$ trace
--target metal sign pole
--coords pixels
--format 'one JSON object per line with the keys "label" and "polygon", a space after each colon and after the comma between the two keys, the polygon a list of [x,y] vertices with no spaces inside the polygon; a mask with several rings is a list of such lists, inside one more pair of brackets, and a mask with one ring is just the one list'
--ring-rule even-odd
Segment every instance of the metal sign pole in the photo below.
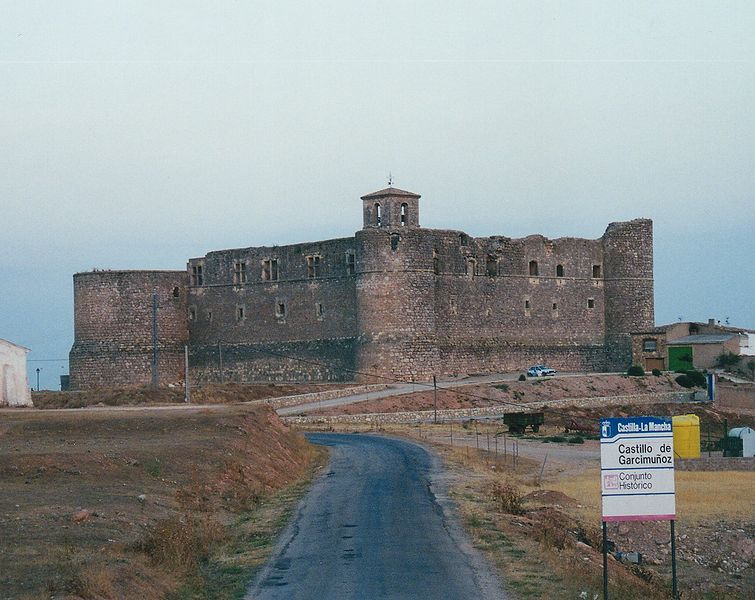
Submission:
{"label": "metal sign pole", "polygon": [[603,562],[603,596],[604,600],[608,600],[608,556],[607,545],[608,547],[607,538],[607,525],[606,521],[602,521],[602,540]]}
{"label": "metal sign pole", "polygon": [[675,531],[675,519],[670,520],[671,542],[671,550],[672,572],[672,597],[674,600],[678,600],[677,578],[676,571],[676,554]]}

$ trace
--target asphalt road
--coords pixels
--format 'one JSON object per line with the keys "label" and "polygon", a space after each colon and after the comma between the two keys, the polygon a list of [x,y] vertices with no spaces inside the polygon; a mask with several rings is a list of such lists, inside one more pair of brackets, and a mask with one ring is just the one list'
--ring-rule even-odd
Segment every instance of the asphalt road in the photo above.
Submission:
{"label": "asphalt road", "polygon": [[505,600],[500,583],[486,562],[471,546],[454,515],[454,509],[448,498],[442,470],[436,458],[419,446],[405,441],[368,435],[309,434],[310,441],[332,447],[330,462],[301,504],[294,520],[281,537],[272,557],[261,571],[248,592],[245,600],[410,600]]}

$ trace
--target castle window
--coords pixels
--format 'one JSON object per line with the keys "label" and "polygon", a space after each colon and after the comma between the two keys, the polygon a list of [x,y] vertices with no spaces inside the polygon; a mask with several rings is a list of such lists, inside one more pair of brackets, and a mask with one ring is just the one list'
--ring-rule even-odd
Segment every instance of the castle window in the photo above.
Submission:
{"label": "castle window", "polygon": [[433,249],[433,271],[435,275],[438,275],[440,271],[440,261],[437,249]]}
{"label": "castle window", "polygon": [[390,242],[392,251],[396,251],[399,245],[400,237],[398,234],[391,234],[390,238]]}
{"label": "castle window", "polygon": [[525,310],[529,310],[531,308],[530,301],[531,300],[527,299],[525,301]]}
{"label": "castle window", "polygon": [[486,261],[486,272],[487,276],[492,277],[497,276],[498,272],[498,262],[495,256],[491,255],[488,255]]}
{"label": "castle window", "polygon": [[558,311],[558,304],[555,300],[552,303],[552,310],[551,315],[553,318],[557,318],[559,314]]}
{"label": "castle window", "polygon": [[206,313],[206,321],[208,322],[212,322],[213,318],[213,313],[211,310],[207,310]]}
{"label": "castle window", "polygon": [[375,217],[377,227],[382,225],[382,209],[380,204],[379,203],[375,203],[374,207],[375,211]]}
{"label": "castle window", "polygon": [[469,239],[467,235],[463,233],[459,235],[459,240],[460,246],[464,247],[468,246]]}
{"label": "castle window", "polygon": [[190,307],[189,308],[189,320],[191,321],[195,321],[196,319],[196,307],[192,306]]}
{"label": "castle window", "polygon": [[524,316],[529,317],[531,314],[531,301],[529,297],[525,297],[524,300]]}
{"label": "castle window", "polygon": [[245,316],[245,310],[244,306],[237,306],[236,309],[236,318],[237,322],[240,322],[244,320]]}
{"label": "castle window", "polygon": [[538,274],[538,265],[537,261],[534,261],[534,260],[529,262],[529,275],[532,276],[537,276]]}
{"label": "castle window", "polygon": [[174,298],[176,298],[180,297],[180,291],[179,287],[174,287],[173,290],[172,294]]}
{"label": "castle window", "polygon": [[587,308],[589,309],[593,309],[595,307],[595,303],[594,298],[588,298],[587,304]]}
{"label": "castle window", "polygon": [[355,255],[352,251],[346,254],[346,270],[348,275],[355,275]]}
{"label": "castle window", "polygon": [[592,277],[595,278],[600,278],[601,276],[601,265],[597,264],[592,266]]}
{"label": "castle window", "polygon": [[316,278],[320,276],[320,269],[321,257],[317,255],[306,256],[307,266],[307,278]]}
{"label": "castle window", "polygon": [[560,264],[556,266],[556,276],[559,277],[563,277],[564,275],[564,269],[563,265]]}
{"label": "castle window", "polygon": [[400,209],[400,220],[401,226],[403,226],[407,225],[408,221],[408,204],[404,203],[402,203]]}
{"label": "castle window", "polygon": [[477,261],[473,258],[469,258],[466,262],[466,274],[470,276],[476,275],[477,271]]}
{"label": "castle window", "polygon": [[322,303],[315,303],[315,311],[316,317],[321,318],[323,317],[324,313],[324,309]]}
{"label": "castle window", "polygon": [[451,296],[449,299],[449,310],[450,314],[455,315],[459,312],[458,311],[457,300],[455,296]]}
{"label": "castle window", "polygon": [[263,261],[262,279],[265,281],[277,281],[279,277],[278,264],[277,259],[267,259]]}
{"label": "castle window", "polygon": [[286,306],[284,301],[279,300],[276,302],[275,315],[278,318],[284,318],[286,315]]}
{"label": "castle window", "polygon": [[246,283],[247,279],[246,266],[247,268],[246,262],[238,261],[234,263],[234,283],[239,284]]}
{"label": "castle window", "polygon": [[552,309],[553,311],[557,311],[558,309],[558,304],[555,302],[553,302],[552,305]]}
{"label": "castle window", "polygon": [[192,265],[191,277],[192,285],[197,286],[203,286],[203,272],[202,265]]}
{"label": "castle window", "polygon": [[648,352],[653,352],[657,351],[657,340],[655,339],[647,339],[643,341],[643,351]]}

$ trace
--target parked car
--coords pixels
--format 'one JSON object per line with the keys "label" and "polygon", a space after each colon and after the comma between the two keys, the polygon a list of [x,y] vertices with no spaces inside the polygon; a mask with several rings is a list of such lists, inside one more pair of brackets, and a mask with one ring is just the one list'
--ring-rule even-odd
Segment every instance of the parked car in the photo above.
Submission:
{"label": "parked car", "polygon": [[528,376],[533,377],[546,376],[551,375],[555,375],[556,371],[546,365],[535,365],[530,367],[527,372]]}

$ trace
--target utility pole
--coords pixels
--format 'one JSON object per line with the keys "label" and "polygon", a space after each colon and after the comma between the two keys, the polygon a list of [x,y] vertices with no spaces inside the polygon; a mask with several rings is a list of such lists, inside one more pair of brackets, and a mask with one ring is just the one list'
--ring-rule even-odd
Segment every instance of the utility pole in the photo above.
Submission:
{"label": "utility pole", "polygon": [[434,397],[434,423],[437,424],[437,384],[436,377],[437,376],[433,375]]}
{"label": "utility pole", "polygon": [[158,310],[158,297],[156,289],[152,296],[152,386],[156,388],[159,386],[159,376],[158,372],[159,360],[158,335],[158,324],[157,320]]}
{"label": "utility pole", "polygon": [[39,384],[40,378],[40,374],[41,368],[36,368],[36,384],[37,392],[41,391],[40,390],[40,382]]}
{"label": "utility pole", "polygon": [[186,403],[190,403],[190,393],[189,370],[189,356],[188,345],[185,345],[185,396],[184,400]]}
{"label": "utility pole", "polygon": [[223,362],[222,346],[222,342],[219,341],[218,344],[219,371],[219,375],[220,383],[224,383]]}

